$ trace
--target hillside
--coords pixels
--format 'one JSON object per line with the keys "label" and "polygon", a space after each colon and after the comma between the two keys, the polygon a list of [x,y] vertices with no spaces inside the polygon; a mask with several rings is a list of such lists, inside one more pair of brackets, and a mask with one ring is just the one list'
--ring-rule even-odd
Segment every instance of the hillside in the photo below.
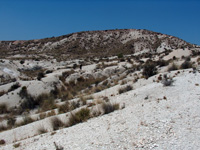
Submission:
{"label": "hillside", "polygon": [[199,140],[200,116],[199,108],[200,64],[200,47],[186,42],[178,38],[163,34],[145,30],[140,30],[129,29],[125,30],[90,31],[75,33],[68,35],[37,40],[25,41],[0,41],[1,56],[0,63],[0,149],[5,150],[17,149],[32,150],[55,149],[60,150],[77,149],[103,149],[107,150],[116,149],[186,149],[200,149]]}
{"label": "hillside", "polygon": [[131,54],[139,52],[150,52],[154,53],[158,52],[162,52],[166,50],[169,50],[181,48],[195,48],[196,46],[189,43],[176,37],[171,36],[164,34],[159,33],[146,30],[126,29],[119,30],[115,30],[95,31],[88,31],[69,34],[58,37],[54,37],[36,40],[22,41],[0,41],[0,50],[3,55],[1,55],[1,58],[5,56],[11,56],[20,54],[21,55],[28,55],[32,54],[33,55],[37,54],[38,56],[42,57],[42,54],[48,54],[48,56],[52,56],[60,60],[64,60],[68,58],[88,57],[99,56],[107,56],[116,55],[120,53],[127,54]]}
{"label": "hillside", "polygon": [[[199,73],[193,74],[188,71],[181,71],[181,73],[175,77],[173,86],[169,87],[165,87],[160,83],[153,82],[153,80],[157,78],[156,76],[151,78],[146,81],[140,81],[143,86],[137,88],[137,86],[133,85],[135,89],[122,95],[116,95],[111,99],[117,102],[125,103],[125,108],[117,111],[108,115],[98,117],[72,127],[60,130],[54,133],[49,133],[20,141],[17,143],[20,143],[19,149],[25,149],[29,150],[42,149],[54,150],[55,146],[54,141],[58,147],[66,149],[72,149],[76,150],[83,149],[103,149],[107,150],[116,149],[178,149],[186,150],[191,149],[199,149],[199,130],[200,113],[199,109],[200,105],[199,101],[200,97],[199,92],[199,87],[200,75]],[[12,149],[14,144],[11,144],[1,148],[3,150]],[[6,134],[1,134],[1,137],[6,138]],[[172,76],[177,73],[175,71],[169,75]],[[16,133],[16,139],[20,135]],[[21,128],[21,132],[25,129]],[[32,128],[35,128],[34,123]],[[33,129],[29,128],[30,132]]]}

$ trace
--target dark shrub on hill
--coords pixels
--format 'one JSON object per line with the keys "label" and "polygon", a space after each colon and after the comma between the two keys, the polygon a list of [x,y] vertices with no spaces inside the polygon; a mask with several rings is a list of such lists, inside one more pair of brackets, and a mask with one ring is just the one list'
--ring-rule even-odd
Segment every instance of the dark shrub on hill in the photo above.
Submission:
{"label": "dark shrub on hill", "polygon": [[157,74],[157,72],[156,63],[152,61],[147,61],[143,67],[143,71],[142,74],[146,77],[144,78],[148,78],[156,74]]}
{"label": "dark shrub on hill", "polygon": [[39,72],[37,78],[39,80],[40,80],[45,77],[45,76],[43,72]]}
{"label": "dark shrub on hill", "polygon": [[23,111],[27,109],[34,109],[36,105],[36,103],[34,99],[27,91],[27,87],[23,86],[19,93],[19,96],[23,99],[25,100],[22,102],[20,106],[22,110],[20,111]]}
{"label": "dark shrub on hill", "polygon": [[18,82],[14,84],[9,88],[8,92],[10,92],[15,90],[19,88],[20,86],[20,84]]}
{"label": "dark shrub on hill", "polygon": [[191,62],[187,61],[186,61],[182,63],[180,67],[182,69],[186,69],[194,67],[193,66]]}

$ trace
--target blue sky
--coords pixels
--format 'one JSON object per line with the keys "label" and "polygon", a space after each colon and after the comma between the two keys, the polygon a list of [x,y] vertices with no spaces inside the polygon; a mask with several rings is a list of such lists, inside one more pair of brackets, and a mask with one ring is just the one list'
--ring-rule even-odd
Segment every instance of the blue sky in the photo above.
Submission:
{"label": "blue sky", "polygon": [[58,36],[70,33],[82,31],[95,30],[118,29],[146,29],[171,35],[176,36],[189,42],[200,45],[200,0],[0,0],[0,40],[21,40],[38,39],[47,37]]}

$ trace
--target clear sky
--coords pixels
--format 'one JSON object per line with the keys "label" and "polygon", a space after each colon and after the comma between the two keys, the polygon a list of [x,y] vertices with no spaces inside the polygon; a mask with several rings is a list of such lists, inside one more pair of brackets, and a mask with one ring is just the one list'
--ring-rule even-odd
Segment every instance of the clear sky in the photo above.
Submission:
{"label": "clear sky", "polygon": [[200,45],[200,0],[0,0],[0,40],[21,40],[38,39],[47,37],[58,36],[70,33],[82,31],[95,30],[118,29],[145,29],[176,36],[189,42]]}

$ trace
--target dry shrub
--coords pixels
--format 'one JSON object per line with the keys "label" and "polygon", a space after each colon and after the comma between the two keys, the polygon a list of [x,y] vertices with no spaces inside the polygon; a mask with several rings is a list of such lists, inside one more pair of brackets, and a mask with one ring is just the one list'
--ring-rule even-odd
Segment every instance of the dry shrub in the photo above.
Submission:
{"label": "dry shrub", "polygon": [[63,72],[62,73],[61,77],[60,75],[59,78],[64,84],[66,78],[70,75],[74,73],[74,70],[72,70]]}
{"label": "dry shrub", "polygon": [[36,103],[33,97],[28,93],[27,88],[26,86],[23,86],[20,91],[19,94],[19,96],[23,99],[25,100],[21,103],[20,108],[21,106],[21,111],[23,112],[25,110],[30,109],[34,109],[36,107]]}
{"label": "dry shrub", "polygon": [[101,99],[96,99],[95,102],[97,104],[102,104],[104,101]]}
{"label": "dry shrub", "polygon": [[63,122],[62,122],[60,118],[56,117],[55,116],[52,120],[51,118],[51,124],[54,131],[59,129],[65,126]]}
{"label": "dry shrub", "polygon": [[96,93],[102,91],[104,88],[101,86],[97,86],[93,88],[94,93]]}
{"label": "dry shrub", "polygon": [[180,67],[182,69],[186,69],[194,67],[193,66],[191,62],[186,60],[186,61],[182,63]]}
{"label": "dry shrub", "polygon": [[124,93],[133,89],[133,87],[129,85],[125,86],[127,87],[120,88],[118,91],[119,93],[120,94]]}
{"label": "dry shrub", "polygon": [[77,112],[75,114],[71,113],[71,115],[69,119],[68,126],[71,126],[82,122],[86,121],[91,117],[90,113],[90,109],[86,108],[83,108],[81,109]]}
{"label": "dry shrub", "polygon": [[55,99],[50,98],[52,99],[47,99],[42,102],[41,107],[40,107],[42,111],[46,111],[51,110],[56,108],[56,106],[54,100]]}
{"label": "dry shrub", "polygon": [[15,117],[11,116],[10,116],[7,121],[7,125],[10,127],[13,127],[15,125],[16,119]]}
{"label": "dry shrub", "polygon": [[123,85],[127,83],[127,81],[126,80],[122,80],[120,84],[121,85]]}
{"label": "dry shrub", "polygon": [[145,78],[148,78],[156,74],[157,74],[157,70],[156,66],[157,64],[155,62],[151,61],[147,61],[144,66],[143,68],[143,72],[142,73],[144,77],[145,75]]}
{"label": "dry shrub", "polygon": [[35,121],[35,120],[31,118],[31,117],[26,115],[26,117],[25,115],[22,121],[23,122],[18,123],[17,126],[21,126],[26,125]]}
{"label": "dry shrub", "polygon": [[85,97],[81,96],[80,99],[80,100],[82,103],[82,105],[86,105],[87,103],[87,99]]}
{"label": "dry shrub", "polygon": [[109,102],[108,103],[104,103],[100,106],[102,106],[102,111],[103,109],[104,114],[107,114],[119,109],[119,104],[118,103],[112,104]]}
{"label": "dry shrub", "polygon": [[65,113],[70,111],[70,106],[68,101],[67,100],[64,104],[59,106],[58,109],[59,113]]}
{"label": "dry shrub", "polygon": [[18,148],[21,144],[22,143],[17,143],[13,145],[14,148]]}
{"label": "dry shrub", "polygon": [[0,125],[0,132],[4,131],[8,129],[9,128],[4,125]]}
{"label": "dry shrub", "polygon": [[46,116],[46,113],[40,113],[39,118],[42,119],[46,118],[47,114]]}
{"label": "dry shrub", "polygon": [[43,72],[39,72],[37,76],[37,79],[40,80],[45,77],[45,74]]}
{"label": "dry shrub", "polygon": [[44,128],[44,126],[40,126],[38,129],[38,133],[41,134],[47,133],[48,132],[47,129]]}
{"label": "dry shrub", "polygon": [[4,145],[6,143],[5,140],[1,139],[0,141],[0,145]]}
{"label": "dry shrub", "polygon": [[77,101],[72,101],[70,105],[70,110],[73,110],[80,107],[80,103]]}
{"label": "dry shrub", "polygon": [[13,91],[17,89],[21,86],[18,82],[14,84],[8,89],[8,93],[9,92]]}
{"label": "dry shrub", "polygon": [[102,85],[107,86],[108,84],[108,80],[105,80],[102,84]]}
{"label": "dry shrub", "polygon": [[169,61],[161,60],[159,60],[155,63],[157,63],[157,65],[161,66],[159,67],[167,66],[169,63]]}
{"label": "dry shrub", "polygon": [[40,107],[40,111],[46,111],[51,110],[56,108],[55,102],[53,96],[51,94],[43,93],[36,98],[36,102],[39,106]]}
{"label": "dry shrub", "polygon": [[101,81],[102,81],[106,79],[106,77],[101,77],[99,78],[82,79],[79,79],[79,82],[78,80],[76,84],[74,81],[72,81],[66,84],[68,92],[69,92],[74,96],[76,95],[81,91],[89,87],[94,84],[95,84],[96,87]]}
{"label": "dry shrub", "polygon": [[47,117],[53,116],[57,115],[56,114],[55,110],[51,110],[51,111],[47,113]]}
{"label": "dry shrub", "polygon": [[8,106],[4,103],[2,104],[0,104],[0,114],[3,114],[8,113]]}
{"label": "dry shrub", "polygon": [[0,96],[2,96],[7,93],[4,91],[0,91]]}

